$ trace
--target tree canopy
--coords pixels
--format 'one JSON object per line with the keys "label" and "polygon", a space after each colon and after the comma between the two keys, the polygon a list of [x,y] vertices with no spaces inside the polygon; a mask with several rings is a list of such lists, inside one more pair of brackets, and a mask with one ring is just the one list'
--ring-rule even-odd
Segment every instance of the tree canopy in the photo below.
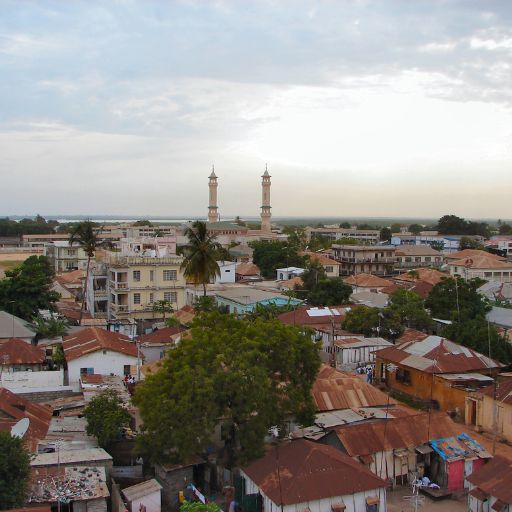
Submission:
{"label": "tree canopy", "polygon": [[386,309],[390,310],[398,316],[402,325],[408,327],[427,331],[433,328],[433,322],[425,307],[423,299],[415,292],[404,289],[398,289],[391,294],[389,298],[389,305]]}
{"label": "tree canopy", "polygon": [[122,428],[129,425],[131,417],[127,410],[123,406],[122,401],[116,391],[111,389],[107,389],[91,400],[82,413],[87,420],[87,433],[96,437],[100,446],[104,448],[108,447],[120,434]]}
{"label": "tree canopy", "polygon": [[301,268],[306,267],[306,260],[304,256],[299,256],[297,246],[287,242],[271,240],[273,241],[256,241],[249,243],[253,250],[253,261],[259,268],[263,277],[270,279],[275,279],[277,268],[282,268],[294,266]]}
{"label": "tree canopy", "polygon": [[54,310],[54,303],[59,299],[60,295],[51,289],[54,272],[48,260],[45,256],[31,256],[24,261],[21,265],[5,272],[5,278],[0,281],[0,309],[4,310],[10,313],[29,321],[37,315],[40,309],[45,309]]}
{"label": "tree canopy", "polygon": [[391,229],[387,227],[383,227],[380,231],[380,240],[383,241],[390,242],[392,235]]}
{"label": "tree canopy", "polygon": [[372,337],[379,336],[388,339],[395,340],[402,334],[404,329],[399,316],[396,312],[388,308],[380,310],[377,308],[373,308],[365,306],[357,306],[347,313],[342,324],[342,328],[351,332],[363,335],[367,337]]}
{"label": "tree canopy", "polygon": [[60,224],[56,221],[48,221],[39,215],[38,215],[33,219],[26,218],[19,221],[12,220],[8,218],[4,218],[0,219],[0,236],[20,236],[24,234],[50,234],[55,232],[55,228]]}
{"label": "tree canopy", "polygon": [[488,224],[485,222],[468,221],[455,215],[445,215],[438,220],[437,229],[440,234],[449,234],[472,235],[480,235],[484,237],[488,237],[490,232]]}
{"label": "tree canopy", "polygon": [[25,447],[21,438],[12,437],[9,432],[4,431],[0,431],[0,510],[5,510],[24,506],[25,498],[27,493],[30,475],[30,457]]}
{"label": "tree canopy", "polygon": [[285,418],[292,413],[302,424],[309,424],[313,417],[314,409],[310,392],[320,364],[317,344],[311,340],[310,332],[302,332],[298,327],[285,325],[277,320],[267,320],[260,317],[253,319],[241,319],[215,312],[201,314],[194,320],[190,338],[182,340],[176,349],[168,352],[162,369],[138,385],[134,399],[143,420],[143,434],[138,438],[139,448],[154,460],[166,459],[183,461],[195,453],[205,451],[210,444],[210,440],[216,426],[220,423],[226,451],[231,462],[238,460],[244,463],[263,455],[264,438],[270,425],[284,425]]}

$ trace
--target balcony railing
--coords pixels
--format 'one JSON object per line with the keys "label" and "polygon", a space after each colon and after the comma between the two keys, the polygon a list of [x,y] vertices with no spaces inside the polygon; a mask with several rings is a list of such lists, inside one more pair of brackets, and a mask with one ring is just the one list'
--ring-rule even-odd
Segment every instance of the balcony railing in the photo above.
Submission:
{"label": "balcony railing", "polygon": [[383,263],[396,263],[396,258],[391,257],[369,258],[346,257],[344,256],[335,256],[335,260],[345,263],[352,263],[356,264],[365,263],[376,263],[374,264]]}
{"label": "balcony railing", "polygon": [[155,257],[141,256],[124,256],[108,255],[108,263],[114,267],[126,267],[132,265],[148,265],[152,266],[159,265],[172,265],[179,266],[183,262],[183,258],[178,256]]}
{"label": "balcony railing", "polygon": [[112,310],[113,311],[119,313],[123,313],[121,312],[128,313],[129,311],[129,307],[128,305],[124,305],[111,303],[110,306]]}
{"label": "balcony railing", "polygon": [[125,291],[129,290],[129,284],[128,282],[124,282],[109,280],[109,285],[111,289],[117,290],[121,290]]}

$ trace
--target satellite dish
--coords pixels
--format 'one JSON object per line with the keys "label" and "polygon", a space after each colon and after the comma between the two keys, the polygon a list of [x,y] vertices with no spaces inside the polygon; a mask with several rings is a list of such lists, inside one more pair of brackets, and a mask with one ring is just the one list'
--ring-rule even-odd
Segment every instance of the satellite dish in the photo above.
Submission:
{"label": "satellite dish", "polygon": [[23,438],[27,431],[30,425],[30,421],[29,418],[23,418],[11,427],[11,436],[14,437],[19,438]]}

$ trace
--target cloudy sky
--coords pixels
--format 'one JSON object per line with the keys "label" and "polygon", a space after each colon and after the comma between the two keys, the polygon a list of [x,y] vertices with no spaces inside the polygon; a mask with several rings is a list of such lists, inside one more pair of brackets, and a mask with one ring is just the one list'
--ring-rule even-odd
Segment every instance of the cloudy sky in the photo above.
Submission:
{"label": "cloudy sky", "polygon": [[264,1],[38,0],[0,0],[0,214],[96,214],[193,216],[207,214],[207,177],[213,163],[219,178],[220,215],[258,216],[260,203],[260,176],[267,162],[272,178],[273,215],[437,217],[447,212],[469,217],[512,218],[512,2],[487,0]]}

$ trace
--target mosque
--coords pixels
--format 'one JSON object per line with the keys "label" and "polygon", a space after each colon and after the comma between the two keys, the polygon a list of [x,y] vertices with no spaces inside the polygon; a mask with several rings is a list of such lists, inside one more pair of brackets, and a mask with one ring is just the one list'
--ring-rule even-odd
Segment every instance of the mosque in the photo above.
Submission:
{"label": "mosque", "polygon": [[[262,201],[260,217],[261,215],[261,234],[271,234],[271,215],[270,196],[271,178],[266,165],[265,167],[265,171],[262,176]],[[218,179],[212,166],[212,171],[209,177],[209,195],[208,218],[208,222],[212,224],[219,222],[219,216],[217,199]]]}

